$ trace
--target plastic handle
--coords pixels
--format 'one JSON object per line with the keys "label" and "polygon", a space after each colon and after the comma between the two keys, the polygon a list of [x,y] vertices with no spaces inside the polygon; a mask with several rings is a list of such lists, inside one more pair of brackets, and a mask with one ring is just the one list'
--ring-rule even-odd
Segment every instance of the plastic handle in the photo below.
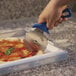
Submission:
{"label": "plastic handle", "polygon": [[[41,24],[35,24],[34,23],[33,28],[37,28],[43,31],[44,32],[48,33],[49,35],[49,30],[46,26],[46,22],[45,22]],[[69,13],[67,15],[63,16],[60,17],[64,18],[68,18],[72,16],[72,13],[70,9],[68,8],[67,8],[62,12],[65,13]]]}
{"label": "plastic handle", "polygon": [[45,23],[39,24],[35,24],[34,23],[33,28],[37,28],[43,31],[44,32],[48,33],[49,35],[49,31],[47,27],[46,26],[46,21]]}
{"label": "plastic handle", "polygon": [[70,8],[66,8],[62,13],[66,14],[63,16],[60,17],[62,18],[70,18],[72,15],[71,9]]}

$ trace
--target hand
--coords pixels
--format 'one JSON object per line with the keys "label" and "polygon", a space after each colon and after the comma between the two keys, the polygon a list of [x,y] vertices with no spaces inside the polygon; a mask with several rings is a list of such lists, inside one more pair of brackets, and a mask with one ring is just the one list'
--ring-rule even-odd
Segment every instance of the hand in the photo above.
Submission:
{"label": "hand", "polygon": [[67,5],[66,5],[59,7],[58,5],[58,7],[51,2],[50,2],[42,12],[39,17],[38,23],[41,23],[46,22],[47,24],[47,28],[51,29],[56,26],[60,23],[65,20],[67,20],[67,18],[63,19],[60,17],[65,14],[62,14],[63,10],[67,8]]}

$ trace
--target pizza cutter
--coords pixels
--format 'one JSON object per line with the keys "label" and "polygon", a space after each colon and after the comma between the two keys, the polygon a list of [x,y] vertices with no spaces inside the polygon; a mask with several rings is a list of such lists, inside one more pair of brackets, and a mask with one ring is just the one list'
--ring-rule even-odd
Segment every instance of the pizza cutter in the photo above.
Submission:
{"label": "pizza cutter", "polygon": [[[35,50],[36,51],[42,49],[40,50],[45,50],[48,44],[48,40],[46,36],[45,37],[44,32],[48,34],[49,34],[49,30],[46,26],[46,22],[45,22],[41,24],[34,24],[32,28],[30,28],[30,31],[26,33],[24,41],[25,45],[27,48],[27,49],[32,51]],[[66,14],[65,16],[60,16],[63,18],[68,18],[72,16],[71,10],[68,8],[67,8],[62,12]]]}

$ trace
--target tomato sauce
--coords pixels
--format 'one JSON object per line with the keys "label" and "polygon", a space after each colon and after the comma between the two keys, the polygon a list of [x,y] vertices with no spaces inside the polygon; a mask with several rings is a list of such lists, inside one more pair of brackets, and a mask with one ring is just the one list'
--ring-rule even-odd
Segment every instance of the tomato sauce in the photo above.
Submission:
{"label": "tomato sauce", "polygon": [[[36,55],[37,51],[33,51],[27,50],[25,45],[23,44],[25,43],[19,40],[12,40],[14,41],[6,40],[1,40],[0,43],[0,61],[6,61],[4,62],[11,61],[12,61],[24,58],[29,57]],[[34,46],[33,48],[35,48]]]}

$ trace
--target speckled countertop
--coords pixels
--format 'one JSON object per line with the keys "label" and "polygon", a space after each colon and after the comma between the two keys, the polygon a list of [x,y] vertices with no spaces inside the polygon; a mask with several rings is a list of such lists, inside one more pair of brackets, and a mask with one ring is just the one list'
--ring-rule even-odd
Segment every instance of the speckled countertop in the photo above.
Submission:
{"label": "speckled countertop", "polygon": [[[39,16],[40,13],[50,0],[30,0],[32,1],[28,0],[0,0],[0,21],[5,20],[9,19],[8,20],[12,19],[16,19],[28,17],[34,16],[37,17],[35,16]],[[70,6],[74,12],[75,10],[76,12],[75,4],[76,6],[75,2],[73,3],[71,3]]]}
{"label": "speckled countertop", "polygon": [[[17,72],[14,72],[13,74],[13,72],[3,76],[76,76],[76,19],[74,18],[70,18],[72,19],[68,21],[64,23],[63,23],[59,26],[58,27],[53,29],[51,32],[50,37],[49,39],[53,41],[54,43],[58,45],[58,47],[59,47],[68,51],[69,53],[69,57],[68,59],[64,61],[51,64],[49,64],[33,68],[34,69],[25,70]],[[36,22],[37,19],[35,18],[25,18],[23,19],[16,20],[10,21],[4,21],[0,23],[0,30],[2,34],[2,30],[4,29],[7,30],[11,29],[13,30],[22,28],[21,29],[27,28],[26,29],[32,25],[32,24]],[[23,31],[22,36],[24,33]],[[0,36],[1,38],[1,35]]]}

